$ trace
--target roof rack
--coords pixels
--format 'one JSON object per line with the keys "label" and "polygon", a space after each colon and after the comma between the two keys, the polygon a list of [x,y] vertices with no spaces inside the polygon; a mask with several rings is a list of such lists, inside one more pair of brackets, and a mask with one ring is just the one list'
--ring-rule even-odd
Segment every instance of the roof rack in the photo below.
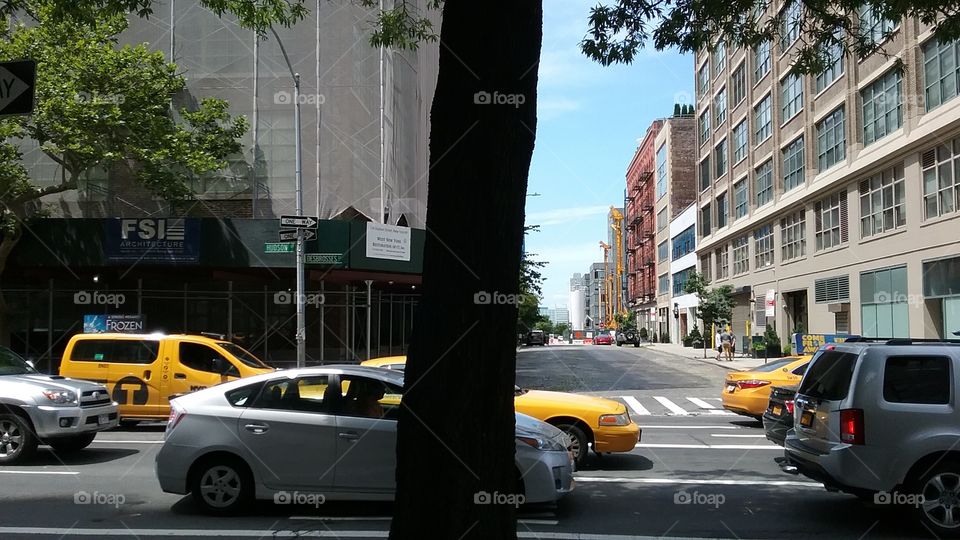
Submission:
{"label": "roof rack", "polygon": [[908,345],[921,343],[960,344],[960,339],[938,338],[901,338],[879,337],[874,337],[852,336],[841,343],[880,343],[890,345]]}
{"label": "roof rack", "polygon": [[225,341],[226,339],[226,335],[221,333],[205,332],[200,332],[200,335],[214,339],[219,339],[217,340]]}

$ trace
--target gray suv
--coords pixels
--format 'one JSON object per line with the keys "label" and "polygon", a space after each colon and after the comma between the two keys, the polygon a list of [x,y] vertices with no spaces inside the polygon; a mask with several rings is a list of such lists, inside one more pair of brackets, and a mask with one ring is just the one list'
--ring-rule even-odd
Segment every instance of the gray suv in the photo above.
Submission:
{"label": "gray suv", "polygon": [[86,448],[94,439],[97,432],[115,427],[118,423],[118,408],[104,385],[39,373],[31,364],[6,347],[0,346],[0,465],[10,464],[30,457],[36,450],[38,444],[49,444],[56,452],[68,452]]}
{"label": "gray suv", "polygon": [[795,474],[799,473],[823,483],[828,490],[848,492],[878,504],[900,503],[912,508],[923,523],[938,535],[960,535],[960,361],[960,342],[903,339],[877,340],[852,338],[846,342],[822,347],[806,372],[796,395],[793,429],[786,433],[784,458],[780,462],[782,470]]}

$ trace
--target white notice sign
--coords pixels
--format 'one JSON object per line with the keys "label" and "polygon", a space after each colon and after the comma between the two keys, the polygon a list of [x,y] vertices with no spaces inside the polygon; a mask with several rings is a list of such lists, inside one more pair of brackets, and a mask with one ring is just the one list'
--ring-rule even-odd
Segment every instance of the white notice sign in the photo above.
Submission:
{"label": "white notice sign", "polygon": [[371,258],[405,261],[410,261],[411,255],[411,228],[405,227],[368,222],[366,230],[366,257]]}

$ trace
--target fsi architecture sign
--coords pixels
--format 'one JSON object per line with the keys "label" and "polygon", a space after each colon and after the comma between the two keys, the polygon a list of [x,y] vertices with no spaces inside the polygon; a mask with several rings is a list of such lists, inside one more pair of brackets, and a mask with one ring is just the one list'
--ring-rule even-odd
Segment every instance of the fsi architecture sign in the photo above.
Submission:
{"label": "fsi architecture sign", "polygon": [[200,229],[200,221],[192,219],[156,218],[138,219],[130,219],[125,218],[105,220],[105,255],[110,262],[139,262],[157,264],[195,263],[199,261]]}
{"label": "fsi architecture sign", "polygon": [[370,258],[385,259],[401,261],[411,261],[411,229],[407,227],[388,225],[368,222],[366,228],[366,257]]}

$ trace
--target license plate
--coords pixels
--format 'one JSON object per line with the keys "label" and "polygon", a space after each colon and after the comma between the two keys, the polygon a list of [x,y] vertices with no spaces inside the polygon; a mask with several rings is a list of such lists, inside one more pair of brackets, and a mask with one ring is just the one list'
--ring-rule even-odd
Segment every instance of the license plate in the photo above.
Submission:
{"label": "license plate", "polygon": [[733,393],[736,387],[736,385],[734,384],[728,384],[726,387],[726,391],[729,393]]}
{"label": "license plate", "polygon": [[801,426],[808,427],[812,426],[813,419],[814,415],[810,412],[805,412],[801,415],[800,422]]}
{"label": "license plate", "polygon": [[777,405],[778,406],[774,406],[772,410],[772,414],[775,416],[780,416],[780,415],[782,411],[782,407]]}
{"label": "license plate", "polygon": [[109,415],[107,414],[102,414],[98,415],[98,424],[100,425],[104,425],[109,423]]}

